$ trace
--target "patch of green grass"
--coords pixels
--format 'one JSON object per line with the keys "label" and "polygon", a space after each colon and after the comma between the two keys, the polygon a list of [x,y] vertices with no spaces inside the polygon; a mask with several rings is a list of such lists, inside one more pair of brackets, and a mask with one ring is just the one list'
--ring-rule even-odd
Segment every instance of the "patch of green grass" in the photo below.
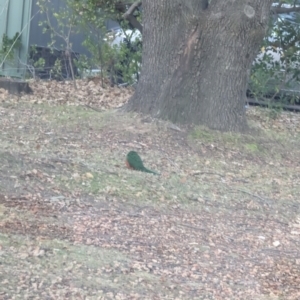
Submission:
{"label": "patch of green grass", "polygon": [[190,137],[193,139],[200,140],[204,142],[205,143],[210,143],[214,141],[215,141],[216,137],[215,134],[214,134],[207,129],[206,129],[203,127],[197,127],[190,133]]}
{"label": "patch of green grass", "polygon": [[68,128],[72,128],[75,126],[87,127],[91,127],[94,129],[101,128],[108,120],[112,116],[112,111],[108,111],[98,112],[83,106],[64,106],[66,105],[58,106],[52,106],[44,103],[35,105],[36,114],[40,117],[41,121],[53,123],[51,124],[56,127],[67,126]]}
{"label": "patch of green grass", "polygon": [[289,150],[295,148],[294,144],[298,144],[300,137],[292,137],[284,132],[281,133],[270,130],[261,130],[258,134],[222,133],[224,132],[215,131],[202,127],[196,127],[189,135],[188,140],[198,142],[207,146],[211,146],[212,145],[224,150],[228,149],[251,155],[258,155],[262,157],[271,159],[273,160],[277,158],[280,160]]}
{"label": "patch of green grass", "polygon": [[183,181],[179,174],[173,174],[167,179],[161,180],[160,176],[135,171],[123,170],[112,168],[110,172],[104,171],[76,171],[76,177],[58,176],[54,179],[61,188],[69,191],[74,190],[80,190],[84,193],[93,195],[95,197],[106,195],[112,198],[121,199],[124,201],[134,203],[145,203],[162,206],[176,203],[184,205],[188,203],[191,204],[191,198],[196,198],[200,195],[206,195],[210,197],[211,186],[203,182],[199,182],[196,178],[190,177]]}
{"label": "patch of green grass", "polygon": [[75,107],[73,106],[57,106],[53,112],[57,121],[65,122],[66,121],[73,121],[86,120],[90,119],[90,117],[97,114],[96,112],[92,111],[80,106]]}
{"label": "patch of green grass", "polygon": [[52,107],[52,110],[50,114],[50,119],[52,115],[52,120],[59,124],[68,124],[68,126],[71,126],[75,124],[89,123],[92,122],[94,126],[95,125],[97,124],[101,124],[102,119],[104,119],[105,115],[104,113],[99,114],[99,113],[81,106],[54,106],[56,107]]}
{"label": "patch of green grass", "polygon": [[201,127],[197,127],[190,133],[189,138],[192,139],[199,141],[205,144],[212,144],[221,145],[227,147],[229,147],[240,148],[243,143],[244,136],[242,134],[234,133],[226,133],[218,131],[211,130],[207,128]]}
{"label": "patch of green grass", "polygon": [[251,153],[255,153],[260,152],[258,145],[254,143],[246,143],[248,144],[244,144],[244,146],[245,150],[250,152]]}

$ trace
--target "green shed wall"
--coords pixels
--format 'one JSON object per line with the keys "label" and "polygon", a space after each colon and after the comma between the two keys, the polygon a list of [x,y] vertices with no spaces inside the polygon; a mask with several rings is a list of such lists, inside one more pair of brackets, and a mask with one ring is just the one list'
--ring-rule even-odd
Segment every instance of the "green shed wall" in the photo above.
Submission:
{"label": "green shed wall", "polygon": [[12,61],[5,60],[3,63],[3,57],[0,57],[1,61],[0,62],[0,75],[4,76],[17,77],[23,77],[26,71],[26,67],[25,65],[27,61],[28,45],[30,25],[31,9],[32,4],[32,0],[0,0],[0,46],[1,48],[3,34],[6,34],[10,38],[14,37],[17,32],[21,34],[21,47],[17,54],[15,59]]}

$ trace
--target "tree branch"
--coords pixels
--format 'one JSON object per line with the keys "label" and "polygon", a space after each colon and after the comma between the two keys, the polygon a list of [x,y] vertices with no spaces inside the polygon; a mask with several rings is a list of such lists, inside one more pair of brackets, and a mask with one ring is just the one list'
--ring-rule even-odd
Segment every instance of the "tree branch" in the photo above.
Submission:
{"label": "tree branch", "polygon": [[272,11],[276,14],[287,13],[296,12],[300,12],[300,7],[294,7],[296,6],[289,8],[284,7],[280,6],[276,6],[278,7],[272,7]]}
{"label": "tree branch", "polygon": [[202,6],[202,10],[204,10],[208,8],[209,1],[207,0],[202,0],[201,2]]}
{"label": "tree branch", "polygon": [[136,9],[138,9],[139,5],[140,7],[142,3],[142,1],[137,1],[133,3],[127,11],[123,14],[123,18],[128,20],[131,25],[135,28],[138,29],[142,34],[143,28],[143,27],[139,21],[135,18],[133,14]]}
{"label": "tree branch", "polygon": [[132,14],[130,15],[132,15],[137,8],[142,4],[142,1],[138,1],[134,2],[123,16],[126,15]]}

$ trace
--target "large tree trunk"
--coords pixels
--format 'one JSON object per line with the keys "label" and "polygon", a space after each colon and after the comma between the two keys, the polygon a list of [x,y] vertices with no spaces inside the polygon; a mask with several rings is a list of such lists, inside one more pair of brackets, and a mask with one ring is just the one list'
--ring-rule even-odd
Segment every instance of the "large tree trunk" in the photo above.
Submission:
{"label": "large tree trunk", "polygon": [[127,109],[149,114],[180,123],[186,123],[203,124],[213,129],[236,131],[242,131],[247,128],[245,114],[245,105],[247,84],[252,63],[257,54],[268,25],[272,0],[211,0],[207,9],[203,9],[201,0],[143,0],[143,61],[141,77],[134,95],[128,103]]}

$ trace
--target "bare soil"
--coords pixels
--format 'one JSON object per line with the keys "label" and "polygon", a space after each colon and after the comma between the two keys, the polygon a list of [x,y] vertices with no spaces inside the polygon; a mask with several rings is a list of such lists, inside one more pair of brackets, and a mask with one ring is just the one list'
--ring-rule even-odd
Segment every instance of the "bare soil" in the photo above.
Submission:
{"label": "bare soil", "polygon": [[[247,135],[215,132],[201,127],[181,127],[145,116],[118,111],[132,93],[131,89],[102,88],[98,81],[77,81],[78,90],[74,90],[73,83],[31,82],[34,95],[12,96],[0,89],[0,299],[251,299],[300,299],[300,114],[248,108],[249,123],[255,133]],[[146,167],[159,172],[160,176],[125,169],[124,159],[129,150],[135,150],[141,155]]]}

